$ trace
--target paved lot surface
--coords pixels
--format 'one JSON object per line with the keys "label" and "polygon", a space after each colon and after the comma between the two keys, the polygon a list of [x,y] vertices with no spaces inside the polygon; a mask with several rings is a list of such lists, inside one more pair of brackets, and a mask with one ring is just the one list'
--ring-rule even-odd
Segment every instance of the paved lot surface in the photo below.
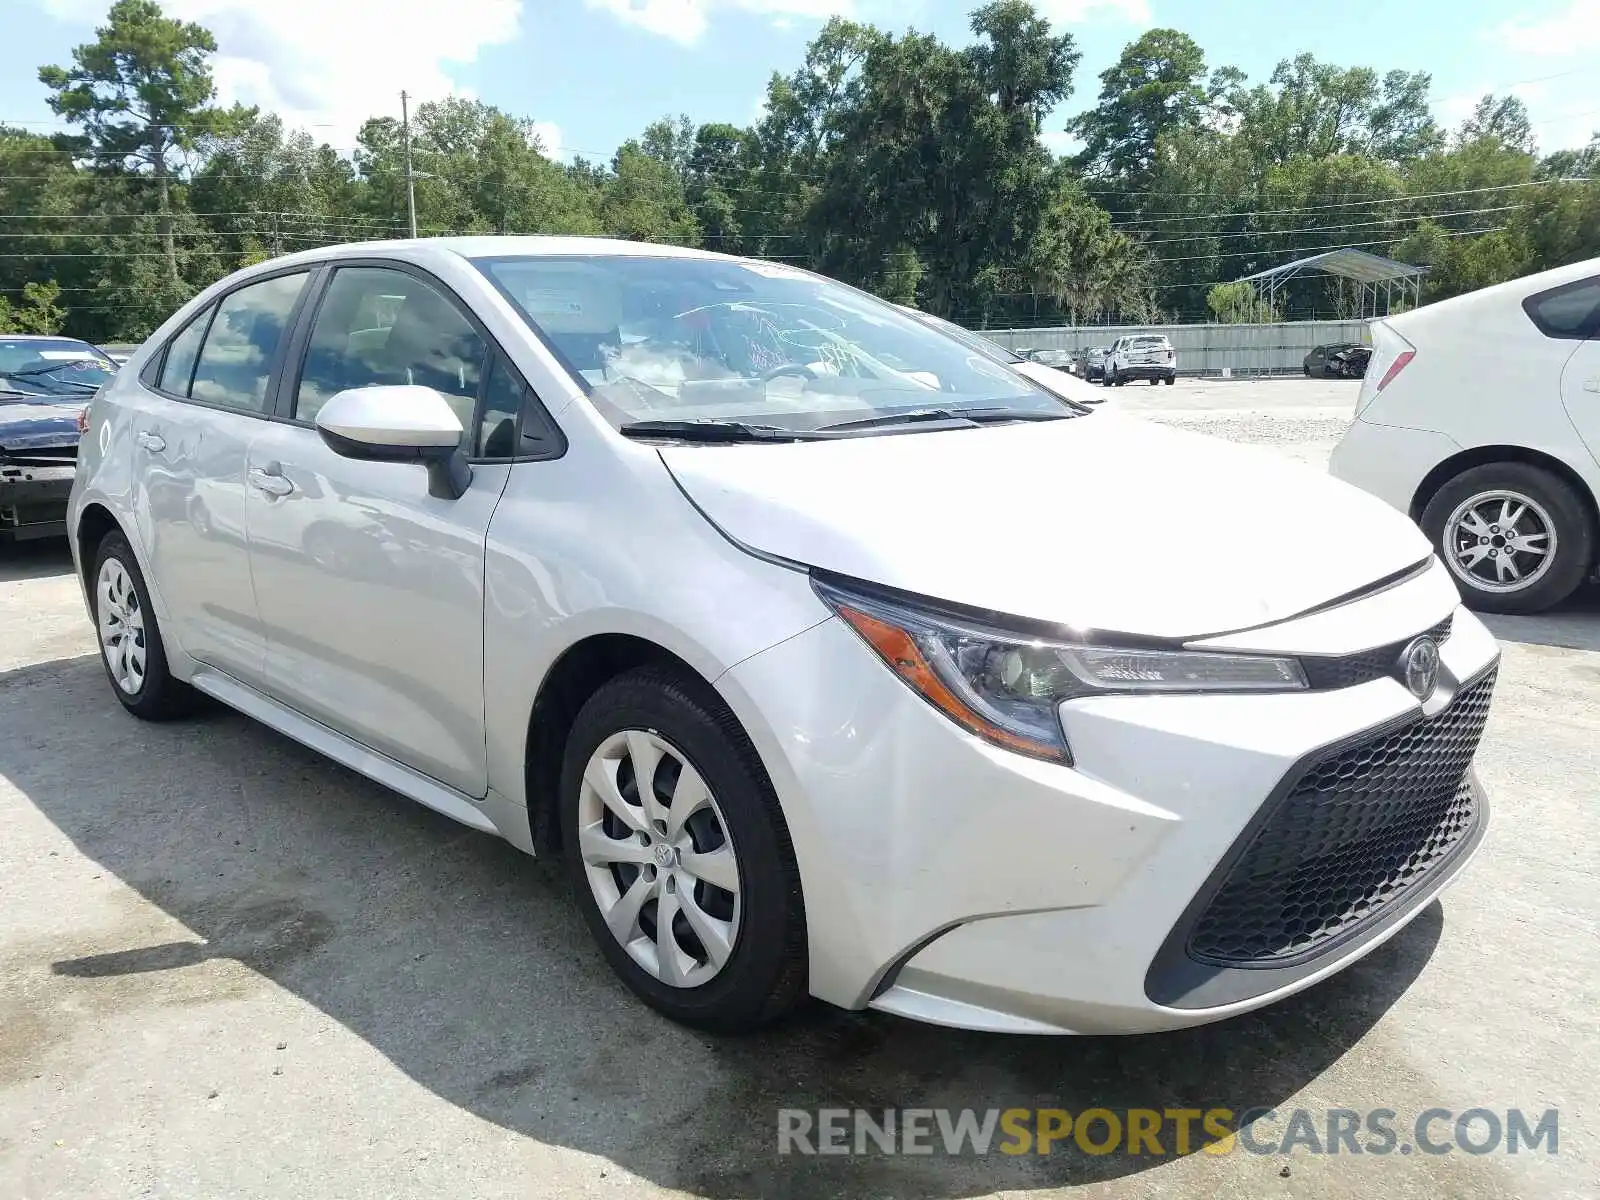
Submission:
{"label": "paved lot surface", "polygon": [[[1205,1030],[1135,1039],[1028,1040],[964,1034],[818,1008],[762,1038],[717,1040],[680,1030],[635,1004],[606,973],[553,869],[414,806],[225,711],[161,728],[125,717],[104,682],[64,550],[40,545],[0,557],[0,1197],[523,1197],[676,1194],[715,1197],[1082,1195],[1101,1197],[1593,1197],[1600,1170],[1594,1125],[1600,1121],[1600,601],[1591,596],[1548,618],[1494,621],[1506,658],[1480,766],[1496,808],[1486,847],[1467,877],[1394,942],[1347,973],[1278,1008]],[[1561,1109],[1558,1155],[1104,1157],[784,1159],[775,1154],[778,1107],[1011,1106],[1392,1108],[1406,1122],[1425,1108]],[[1263,443],[1314,464],[1325,458],[1355,397],[1352,384],[1289,381],[1120,388],[1108,402],[1207,433]]]}

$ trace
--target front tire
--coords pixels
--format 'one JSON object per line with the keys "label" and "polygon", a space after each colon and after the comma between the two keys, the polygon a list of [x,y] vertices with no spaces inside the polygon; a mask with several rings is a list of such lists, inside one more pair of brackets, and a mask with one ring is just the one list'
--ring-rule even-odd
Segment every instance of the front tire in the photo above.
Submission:
{"label": "front tire", "polygon": [[95,554],[91,591],[92,613],[101,645],[102,661],[116,697],[128,711],[144,720],[166,720],[192,712],[197,697],[192,688],[171,676],[159,627],[139,565],[123,533],[114,530],[102,539]]}
{"label": "front tire", "polygon": [[800,881],[787,828],[766,771],[736,720],[710,687],[680,672],[649,666],[620,676],[601,687],[580,710],[566,745],[559,802],[565,858],[579,906],[609,965],[640,999],[676,1021],[719,1032],[740,1032],[771,1024],[804,998],[807,979],[807,947]]}
{"label": "front tire", "polygon": [[1468,469],[1444,484],[1426,504],[1420,523],[1454,577],[1467,605],[1484,611],[1523,614],[1544,611],[1569,597],[1579,587],[1594,561],[1595,531],[1587,508],[1573,487],[1547,470],[1522,462],[1497,462]]}

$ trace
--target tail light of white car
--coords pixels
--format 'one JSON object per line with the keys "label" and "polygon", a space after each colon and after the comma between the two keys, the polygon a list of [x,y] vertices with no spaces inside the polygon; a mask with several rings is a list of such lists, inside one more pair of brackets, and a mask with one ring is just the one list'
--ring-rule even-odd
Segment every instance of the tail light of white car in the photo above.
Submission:
{"label": "tail light of white car", "polygon": [[1384,321],[1372,323],[1373,353],[1364,376],[1355,411],[1358,416],[1396,379],[1415,357],[1416,348]]}

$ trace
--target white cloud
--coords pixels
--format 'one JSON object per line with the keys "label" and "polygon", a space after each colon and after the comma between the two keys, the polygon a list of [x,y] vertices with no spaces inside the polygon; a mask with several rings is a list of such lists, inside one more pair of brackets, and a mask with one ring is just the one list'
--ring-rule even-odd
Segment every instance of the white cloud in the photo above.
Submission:
{"label": "white cloud", "polygon": [[[287,125],[310,128],[315,135],[342,147],[351,145],[361,122],[373,115],[399,115],[399,92],[405,89],[415,103],[466,92],[453,81],[451,68],[473,62],[483,49],[515,39],[523,0],[309,0],[162,0],[166,15],[201,23],[215,35],[220,49],[213,63],[220,101],[258,105],[281,114]],[[104,19],[105,0],[43,0],[43,6],[56,16],[95,25]]]}
{"label": "white cloud", "polygon": [[1151,24],[1152,16],[1148,0],[1035,0],[1035,8],[1055,25],[1076,24],[1098,19],[1144,25]]}
{"label": "white cloud", "polygon": [[620,21],[685,45],[693,45],[702,38],[717,11],[737,10],[768,17],[776,28],[789,30],[796,19],[821,22],[835,15],[850,17],[857,15],[856,0],[585,0],[589,7],[607,12]]}
{"label": "white cloud", "polygon": [[574,152],[565,147],[562,131],[556,123],[547,121],[534,121],[532,125],[533,131],[539,141],[541,150],[547,158],[563,160],[569,159]]}
{"label": "white cloud", "polygon": [[1569,7],[1543,19],[1511,21],[1501,26],[1491,36],[1496,43],[1513,52],[1550,57],[1574,56],[1600,50],[1600,5],[1593,0],[1571,0]]}
{"label": "white cloud", "polygon": [[1045,130],[1040,135],[1040,141],[1053,155],[1060,156],[1076,151],[1082,145],[1076,135],[1065,130]]}

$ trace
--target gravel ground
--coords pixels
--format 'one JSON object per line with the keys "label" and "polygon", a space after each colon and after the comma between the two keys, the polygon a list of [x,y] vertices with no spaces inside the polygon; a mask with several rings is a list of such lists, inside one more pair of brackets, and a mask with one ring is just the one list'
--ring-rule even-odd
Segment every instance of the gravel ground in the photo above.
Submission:
{"label": "gravel ground", "polygon": [[[1592,1051],[1600,1034],[1600,839],[1595,804],[1600,764],[1600,601],[1591,595],[1543,619],[1495,619],[1506,657],[1479,766],[1496,811],[1484,851],[1462,881],[1392,943],[1343,974],[1276,1008],[1203,1030],[1133,1039],[1010,1040],[813,1007],[787,1026],[756,1038],[718,1040],[675,1028],[634,1003],[604,970],[554,870],[400,799],[238,716],[220,711],[171,727],[126,718],[107,689],[64,549],[44,544],[0,552],[0,1178],[0,1197],[311,1197],[822,1196],[1366,1197],[1590,1197],[1600,1173],[1592,1127],[1600,1112]],[[779,1158],[775,1132],[778,1107],[1009,1107],[1393,1108],[1404,1123],[1426,1108],[1560,1110],[1559,1154],[1121,1156]],[[1353,385],[1284,381],[1118,389],[1107,403],[1210,434],[1256,442],[1320,465],[1347,417]]]}

